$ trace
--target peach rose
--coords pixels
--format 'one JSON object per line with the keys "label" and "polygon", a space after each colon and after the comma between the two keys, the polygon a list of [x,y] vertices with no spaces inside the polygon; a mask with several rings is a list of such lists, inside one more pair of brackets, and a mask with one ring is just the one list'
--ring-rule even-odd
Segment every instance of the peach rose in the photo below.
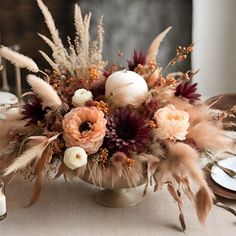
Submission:
{"label": "peach rose", "polygon": [[97,152],[99,148],[102,144],[106,129],[106,120],[103,112],[98,110],[94,107],[79,107],[73,109],[68,113],[64,116],[63,124],[64,134],[63,132],[65,142],[67,147],[73,147],[77,146],[83,148],[88,154],[92,154]]}
{"label": "peach rose", "polygon": [[157,124],[156,134],[158,138],[162,139],[181,140],[185,140],[189,126],[189,114],[186,112],[180,110],[176,110],[176,108],[172,105],[166,107],[158,109],[154,114],[154,118]]}

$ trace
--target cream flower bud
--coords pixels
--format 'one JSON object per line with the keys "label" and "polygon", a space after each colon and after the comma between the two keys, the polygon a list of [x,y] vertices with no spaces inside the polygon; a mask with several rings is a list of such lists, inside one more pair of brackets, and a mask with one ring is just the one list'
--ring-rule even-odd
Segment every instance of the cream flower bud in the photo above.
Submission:
{"label": "cream flower bud", "polygon": [[184,111],[178,110],[172,105],[166,107],[158,109],[154,114],[154,118],[156,122],[158,127],[156,130],[156,135],[161,139],[181,140],[185,140],[186,139],[187,131],[189,127],[190,123],[189,122],[189,115],[188,113]]}
{"label": "cream flower bud", "polygon": [[86,165],[87,161],[87,155],[84,149],[80,147],[70,147],[72,148],[67,148],[64,154],[64,163],[68,168],[73,170],[80,167],[84,165]]}
{"label": "cream flower bud", "polygon": [[86,102],[93,99],[93,96],[91,92],[85,89],[79,89],[77,90],[76,90],[73,97],[72,98],[72,103],[74,107],[83,106],[84,106]]}

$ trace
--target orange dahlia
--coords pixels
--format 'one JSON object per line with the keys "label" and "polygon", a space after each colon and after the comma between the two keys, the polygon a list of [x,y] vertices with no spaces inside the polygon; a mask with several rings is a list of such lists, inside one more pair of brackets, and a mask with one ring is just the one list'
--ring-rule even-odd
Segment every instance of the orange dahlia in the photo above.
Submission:
{"label": "orange dahlia", "polygon": [[76,146],[82,147],[88,154],[92,154],[97,152],[99,148],[102,144],[106,129],[106,120],[104,117],[104,112],[100,111],[94,107],[77,107],[79,108],[72,109],[69,113],[65,115],[63,122],[64,135],[64,139],[67,147],[71,147]]}

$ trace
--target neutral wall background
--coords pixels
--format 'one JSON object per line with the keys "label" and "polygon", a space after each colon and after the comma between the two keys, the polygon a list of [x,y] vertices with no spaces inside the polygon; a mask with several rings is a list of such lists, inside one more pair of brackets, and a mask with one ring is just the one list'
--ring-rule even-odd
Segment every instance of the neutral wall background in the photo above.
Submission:
{"label": "neutral wall background", "polygon": [[[104,24],[106,33],[104,53],[104,57],[111,62],[126,63],[126,59],[131,57],[134,48],[143,50],[145,52],[156,35],[169,26],[174,26],[163,43],[160,51],[159,60],[163,66],[175,55],[175,50],[177,45],[187,45],[191,43],[192,15],[192,0],[98,0],[43,0],[50,10],[55,20],[56,24],[65,43],[67,35],[74,37],[73,13],[75,3],[79,1],[83,14],[88,13],[90,10],[93,14],[91,32],[95,33],[96,24],[102,14],[104,17]],[[2,34],[2,40],[3,44],[8,45],[19,44],[22,53],[30,56],[37,61],[41,68],[49,67],[39,55],[38,50],[43,50],[50,54],[50,50],[37,35],[37,31],[49,36],[43,17],[36,3],[36,0],[0,0],[0,31]],[[188,70],[191,67],[189,60],[172,69]],[[125,54],[122,62],[117,55],[118,50]]]}
{"label": "neutral wall background", "polygon": [[193,40],[196,44],[192,56],[192,62],[193,68],[197,69],[200,68],[200,71],[196,77],[199,83],[199,89],[205,98],[218,94],[225,93],[236,92],[236,0],[193,0]]}

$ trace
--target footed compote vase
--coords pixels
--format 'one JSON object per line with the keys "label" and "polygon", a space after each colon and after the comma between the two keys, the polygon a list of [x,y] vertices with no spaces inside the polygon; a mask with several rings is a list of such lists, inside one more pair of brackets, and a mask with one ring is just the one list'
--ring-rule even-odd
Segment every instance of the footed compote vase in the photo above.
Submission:
{"label": "footed compote vase", "polygon": [[138,191],[135,187],[141,186],[146,183],[147,179],[144,173],[141,176],[137,181],[129,181],[124,177],[117,178],[114,182],[111,176],[101,176],[98,178],[92,178],[88,167],[80,177],[82,180],[90,184],[97,186],[101,188],[95,195],[94,200],[99,204],[106,207],[115,208],[121,208],[130,207],[135,205],[142,201],[143,194]]}

